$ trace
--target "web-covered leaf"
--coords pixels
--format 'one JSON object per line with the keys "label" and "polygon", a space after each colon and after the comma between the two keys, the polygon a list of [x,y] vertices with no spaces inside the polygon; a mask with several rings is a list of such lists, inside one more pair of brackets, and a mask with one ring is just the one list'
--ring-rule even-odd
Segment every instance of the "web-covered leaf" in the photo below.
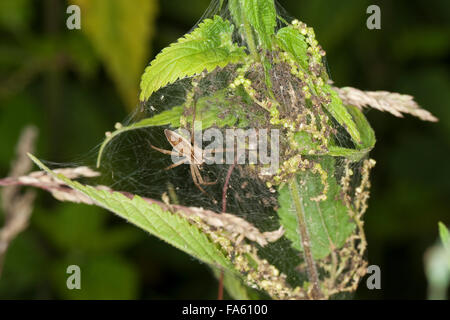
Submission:
{"label": "web-covered leaf", "polygon": [[351,115],[359,133],[361,138],[361,144],[356,144],[356,148],[351,149],[338,146],[333,144],[328,147],[330,155],[334,156],[345,157],[353,161],[359,161],[368,155],[370,151],[374,148],[376,141],[375,133],[363,113],[357,108],[353,106],[346,106],[347,110]]}
{"label": "web-covered leaf", "polygon": [[298,213],[294,203],[294,197],[299,197],[306,221],[311,249],[314,259],[321,259],[329,255],[332,250],[342,247],[355,228],[355,224],[349,219],[349,211],[341,199],[339,200],[341,190],[335,179],[334,172],[335,160],[331,157],[324,157],[320,163],[323,169],[327,174],[326,182],[328,191],[325,200],[313,199],[322,194],[325,187],[324,180],[319,173],[314,173],[310,171],[300,172],[297,177],[299,188],[299,194],[295,196],[286,184],[279,191],[279,201],[280,207],[278,211],[281,223],[284,227],[286,231],[286,237],[292,242],[292,246],[299,251],[303,251],[302,239],[299,227]]}
{"label": "web-covered leaf", "polygon": [[308,57],[307,53],[308,45],[304,36],[296,29],[291,26],[282,28],[278,31],[277,36],[277,42],[280,47],[286,52],[290,53],[292,56],[300,65],[306,71],[308,67]]}
{"label": "web-covered leaf", "polygon": [[339,124],[343,126],[351,136],[353,140],[357,145],[361,143],[361,138],[357,126],[352,117],[344,105],[338,94],[332,89],[330,85],[325,84],[323,88],[324,91],[330,94],[331,102],[325,105],[325,107]]}
{"label": "web-covered leaf", "polygon": [[228,21],[216,15],[213,19],[206,19],[191,33],[180,39],[177,42],[166,48],[158,55],[146,69],[142,77],[140,99],[143,101],[148,99],[155,91],[168,84],[172,83],[178,79],[194,75],[199,74],[205,70],[212,71],[218,67],[224,67],[230,63],[235,63],[243,60],[246,56],[244,48],[233,44],[232,37],[234,26]]}
{"label": "web-covered leaf", "polygon": [[[288,54],[291,59],[296,62],[301,70],[302,74],[308,74],[311,63],[311,59],[309,49],[311,49],[305,35],[312,32],[305,27],[302,29],[304,34],[296,28],[292,26],[288,26],[279,30],[276,36],[277,40],[277,43],[284,52]],[[323,79],[320,81],[321,85],[313,85],[312,81],[308,81],[313,90],[323,92],[329,96],[330,102],[323,105],[326,109],[341,126],[343,126],[350,135],[356,144],[361,144],[361,139],[360,134],[354,121],[342,102],[339,96],[326,81],[329,78],[322,74]]]}

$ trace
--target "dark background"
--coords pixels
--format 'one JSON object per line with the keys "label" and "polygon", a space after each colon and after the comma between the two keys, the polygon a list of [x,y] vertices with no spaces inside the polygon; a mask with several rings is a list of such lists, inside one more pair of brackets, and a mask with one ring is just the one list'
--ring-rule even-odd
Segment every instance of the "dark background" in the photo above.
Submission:
{"label": "dark background", "polygon": [[[378,161],[372,176],[373,186],[369,209],[366,214],[366,230],[369,246],[369,263],[380,265],[382,273],[382,290],[368,291],[363,282],[355,297],[367,299],[426,299],[427,285],[423,263],[425,251],[438,240],[437,221],[450,224],[450,165],[450,81],[449,76],[450,26],[450,2],[446,0],[413,1],[309,0],[280,0],[290,14],[314,27],[319,41],[326,51],[333,79],[338,86],[352,86],[366,90],[387,90],[414,95],[419,104],[441,119],[438,124],[426,123],[409,116],[401,119],[373,110],[365,113],[376,131],[378,143],[371,156]],[[109,11],[113,18],[108,25],[103,19],[94,23],[111,40],[101,43],[86,32],[82,13],[82,31],[69,31],[65,26],[67,2],[58,0],[0,0],[0,176],[7,176],[19,134],[26,124],[35,124],[41,130],[36,154],[41,158],[63,163],[82,159],[101,142],[105,131],[111,130],[115,123],[126,118],[136,104],[139,73],[157,52],[191,29],[208,6],[209,0],[169,0],[149,1],[156,6],[146,11],[143,25],[138,22],[140,0],[123,1],[138,8],[130,19],[117,19],[122,11]],[[41,191],[37,200],[30,227],[13,242],[7,255],[5,269],[0,282],[0,299],[104,298],[185,299],[216,298],[217,283],[208,268],[188,256],[98,208],[59,203]],[[71,264],[79,264],[83,271],[83,291],[67,291],[65,268]],[[366,29],[366,8],[371,4],[379,4],[382,15],[382,30]],[[123,37],[135,40],[136,46],[123,48],[120,44]],[[132,90],[118,90],[126,79],[131,79]],[[141,66],[134,73],[126,64]],[[143,37],[138,33],[140,29],[149,31]],[[79,0],[83,7],[88,1]]]}

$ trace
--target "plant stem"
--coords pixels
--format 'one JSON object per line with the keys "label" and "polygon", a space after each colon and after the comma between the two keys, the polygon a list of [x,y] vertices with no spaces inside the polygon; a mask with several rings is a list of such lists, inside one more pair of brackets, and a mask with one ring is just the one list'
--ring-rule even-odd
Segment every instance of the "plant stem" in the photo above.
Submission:
{"label": "plant stem", "polygon": [[[226,214],[227,200],[227,192],[231,176],[232,173],[237,163],[236,159],[235,157],[233,165],[229,168],[223,189],[222,196],[222,212]],[[224,271],[222,270],[221,269],[219,281],[218,296],[218,300],[223,300],[223,291]]]}
{"label": "plant stem", "polygon": [[223,300],[223,293],[224,289],[223,285],[224,279],[224,272],[225,271],[221,270],[220,275],[218,291],[218,296],[217,300]]}
{"label": "plant stem", "polygon": [[289,188],[295,207],[298,219],[299,227],[305,262],[306,262],[308,278],[313,287],[312,294],[313,299],[320,299],[322,295],[320,288],[318,274],[316,266],[312,255],[311,248],[311,244],[306,225],[306,222],[302,204],[301,202],[301,198],[296,175],[289,182]]}
{"label": "plant stem", "polygon": [[225,213],[226,213],[227,201],[227,193],[232,173],[235,168],[237,163],[236,158],[235,159],[232,166],[229,169],[226,177],[225,182],[222,193],[222,212]]}
{"label": "plant stem", "polygon": [[250,52],[252,56],[255,61],[260,62],[260,57],[257,51],[257,47],[255,41],[252,28],[247,19],[244,13],[244,8],[241,7],[241,11],[242,19],[244,26],[244,30],[246,38],[246,41],[249,47]]}

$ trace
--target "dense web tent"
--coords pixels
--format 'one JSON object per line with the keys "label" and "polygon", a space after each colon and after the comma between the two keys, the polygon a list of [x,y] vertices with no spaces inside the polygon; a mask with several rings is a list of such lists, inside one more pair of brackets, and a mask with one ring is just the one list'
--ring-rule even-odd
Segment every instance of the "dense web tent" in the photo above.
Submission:
{"label": "dense web tent", "polygon": [[[344,103],[332,86],[324,51],[315,38],[314,30],[304,23],[292,18],[279,5],[267,0],[218,1],[213,2],[198,24],[186,35],[162,51],[146,69],[141,82],[141,105],[126,124],[116,124],[116,130],[109,133],[99,152],[98,165],[103,173],[103,183],[114,189],[153,199],[163,199],[166,203],[209,210],[217,214],[223,212],[241,219],[224,230],[200,217],[196,224],[217,244],[224,236],[230,245],[221,248],[232,265],[233,272],[227,272],[230,277],[273,298],[286,299],[328,297],[344,292],[353,292],[366,268],[364,257],[366,247],[362,217],[367,206],[370,170],[375,163],[367,157],[375,142],[374,133],[359,108]],[[250,136],[236,136],[231,145],[207,156],[206,149],[214,142],[224,146],[224,141],[191,139],[208,131],[225,137],[231,130],[254,133],[260,145],[256,150]],[[239,234],[239,226],[247,223],[267,236],[267,241],[258,244]],[[275,171],[272,164],[262,157],[278,160]],[[184,164],[176,166],[174,155]],[[236,157],[238,147],[245,152]],[[206,162],[212,157],[223,161]],[[268,150],[262,156],[261,145]]]}

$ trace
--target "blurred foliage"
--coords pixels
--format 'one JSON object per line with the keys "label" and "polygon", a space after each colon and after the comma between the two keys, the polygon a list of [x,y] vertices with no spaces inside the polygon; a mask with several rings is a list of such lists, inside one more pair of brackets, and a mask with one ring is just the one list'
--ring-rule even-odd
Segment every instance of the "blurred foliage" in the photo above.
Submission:
{"label": "blurred foliage", "polygon": [[450,284],[450,234],[448,229],[444,224],[440,222],[439,225],[440,241],[428,249],[425,253],[424,259],[425,265],[425,271],[428,282],[428,299],[435,300],[446,300],[448,288]]}
{"label": "blurred foliage", "polygon": [[82,14],[82,29],[103,61],[108,72],[117,85],[118,91],[129,110],[133,111],[138,101],[139,89],[138,85],[142,72],[148,61],[150,49],[149,40],[153,37],[157,7],[157,0],[134,0],[132,4],[127,0],[73,0],[72,2],[80,7]]}
{"label": "blurred foliage", "polygon": [[[411,117],[400,120],[373,110],[366,115],[376,131],[378,143],[371,156],[379,162],[373,173],[373,189],[365,224],[369,246],[369,263],[380,265],[382,273],[382,291],[369,291],[362,282],[356,298],[426,298],[427,286],[422,256],[436,238],[436,223],[440,220],[449,226],[450,167],[447,160],[450,155],[450,76],[449,70],[450,32],[450,2],[446,0],[417,1],[315,0],[279,0],[289,13],[314,27],[319,41],[326,50],[332,78],[338,86],[348,85],[369,90],[389,90],[414,95],[421,105],[441,119],[438,124],[425,123]],[[172,0],[160,1],[140,0],[140,7],[135,1],[77,0],[83,8],[98,8],[82,12],[82,30],[67,30],[65,25],[67,2],[60,0],[1,0],[0,8],[0,176],[6,176],[20,131],[29,122],[41,128],[37,152],[40,157],[67,163],[92,157],[89,150],[102,140],[105,131],[110,130],[115,122],[126,117],[138,97],[138,78],[153,55],[191,29],[209,5],[209,0]],[[143,298],[148,299],[215,298],[217,283],[209,269],[186,255],[99,209],[69,204],[59,204],[43,192],[37,201],[30,228],[12,243],[7,255],[4,273],[0,280],[0,298]],[[67,265],[81,265],[83,291],[68,291],[65,286]],[[369,4],[379,4],[382,14],[382,30],[366,29],[366,9]]]}

